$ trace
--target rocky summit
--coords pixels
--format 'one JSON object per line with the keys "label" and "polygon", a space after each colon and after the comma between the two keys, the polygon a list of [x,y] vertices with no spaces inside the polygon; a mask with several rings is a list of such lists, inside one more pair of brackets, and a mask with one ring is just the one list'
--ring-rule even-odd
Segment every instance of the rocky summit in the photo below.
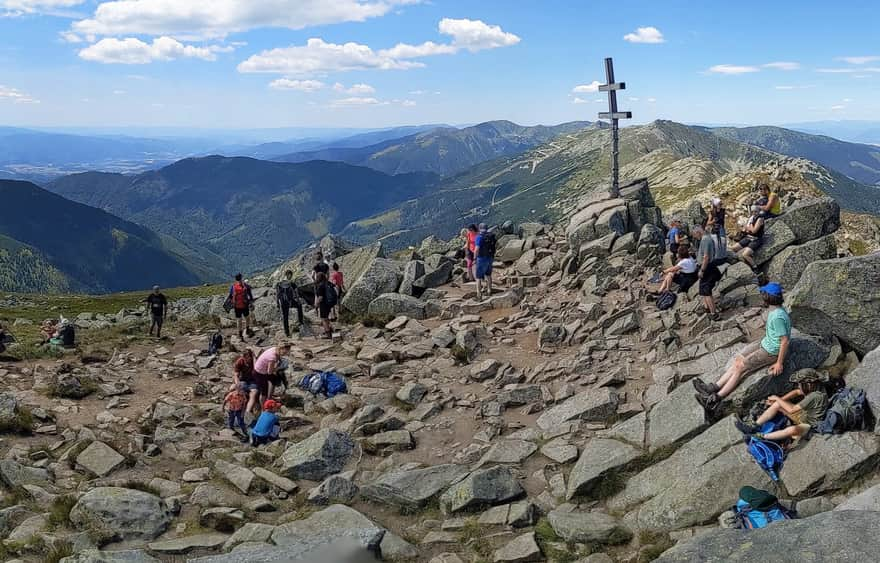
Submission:
{"label": "rocky summit", "polygon": [[[306,301],[315,294],[310,274],[313,251],[293,257],[271,275],[253,278],[255,335],[240,338],[219,294],[174,299],[161,341],[147,337],[142,311],[82,311],[73,320],[81,347],[23,361],[0,360],[0,552],[7,561],[119,562],[196,561],[205,563],[307,561],[519,562],[875,560],[880,512],[880,445],[873,418],[846,432],[810,436],[789,448],[777,482],[754,461],[736,424],[771,395],[782,396],[796,388],[790,376],[812,370],[865,391],[868,407],[880,408],[880,289],[877,253],[855,257],[836,243],[842,213],[834,199],[808,196],[787,203],[781,216],[767,221],[767,242],[756,255],[756,271],[731,256],[719,263],[721,278],[713,292],[721,314],[709,316],[695,284],[660,311],[651,294],[654,275],[670,265],[663,228],[676,217],[688,232],[707,216],[699,200],[664,216],[646,180],[628,183],[613,199],[600,190],[572,205],[561,224],[506,223],[498,227],[493,292],[481,296],[463,276],[462,241],[432,237],[404,252],[393,252],[378,242],[361,247],[330,235],[319,245],[344,271],[347,288],[331,335],[322,339],[315,311],[306,304],[304,326],[295,327],[285,381],[275,391],[280,436],[267,444],[252,447],[227,425],[223,402],[233,381],[233,362],[248,348],[258,354],[284,337],[273,286],[290,268]],[[748,375],[718,408],[707,412],[696,398],[693,382],[712,383],[738,361],[735,356],[764,336],[767,316],[758,283],[781,281],[793,328],[781,374],[770,378],[765,368]],[[719,528],[745,485],[770,490],[802,517],[753,531]],[[345,383],[344,392],[299,384],[306,376],[332,373]],[[219,351],[208,351],[209,340],[218,328],[225,337]]]}

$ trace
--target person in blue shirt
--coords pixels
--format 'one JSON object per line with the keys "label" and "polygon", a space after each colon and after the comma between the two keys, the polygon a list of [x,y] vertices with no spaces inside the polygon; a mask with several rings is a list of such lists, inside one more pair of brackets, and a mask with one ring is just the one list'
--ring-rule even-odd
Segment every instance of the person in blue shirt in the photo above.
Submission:
{"label": "person in blue shirt", "polygon": [[670,224],[670,228],[667,235],[668,241],[668,248],[672,255],[674,263],[677,254],[679,245],[684,239],[684,235],[682,232],[682,225],[680,220],[673,219]]}
{"label": "person in blue shirt", "polygon": [[263,410],[250,432],[251,440],[251,445],[256,446],[266,444],[278,438],[280,434],[280,421],[277,412],[281,405],[278,401],[270,399],[264,402],[263,406]]}

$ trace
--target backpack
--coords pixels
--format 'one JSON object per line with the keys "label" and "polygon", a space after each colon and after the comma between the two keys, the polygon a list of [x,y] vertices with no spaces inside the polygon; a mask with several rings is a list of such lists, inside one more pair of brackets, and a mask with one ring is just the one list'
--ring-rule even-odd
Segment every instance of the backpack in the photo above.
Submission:
{"label": "backpack", "polygon": [[335,373],[333,372],[326,372],[321,375],[324,377],[325,387],[324,391],[328,398],[331,398],[338,394],[347,392],[347,385],[344,379]]}
{"label": "backpack", "polygon": [[236,309],[244,309],[248,308],[248,289],[242,282],[237,282],[232,285],[233,299],[232,298],[233,304]]}
{"label": "backpack", "polygon": [[758,529],[763,528],[776,521],[796,518],[794,514],[780,505],[777,498],[767,491],[747,486],[740,489],[739,498],[733,509],[736,516],[738,527],[742,529]]}
{"label": "backpack", "polygon": [[847,431],[862,430],[866,428],[866,413],[867,407],[865,391],[859,388],[845,387],[837,392],[831,399],[831,405],[827,411],[824,419],[817,427],[818,432],[824,434],[841,433]]}
{"label": "backpack", "polygon": [[781,471],[784,459],[784,453],[781,446],[773,441],[763,440],[752,437],[748,442],[748,451],[752,455],[756,462],[770,477],[774,482],[779,480],[779,472]]}
{"label": "backpack", "polygon": [[656,304],[658,310],[667,310],[673,307],[677,301],[677,294],[671,291],[666,290],[657,297]]}
{"label": "backpack", "polygon": [[291,307],[295,301],[295,291],[292,284],[285,285],[281,283],[279,283],[276,290],[279,302],[282,307]]}
{"label": "backpack", "polygon": [[75,327],[71,324],[67,324],[60,329],[59,334],[59,338],[63,347],[67,348],[71,348],[75,346]]}
{"label": "backpack", "polygon": [[324,284],[324,301],[326,305],[331,307],[336,305],[338,301],[338,294],[335,286],[331,283],[328,282]]}
{"label": "backpack", "polygon": [[479,257],[484,258],[490,258],[495,256],[496,252],[496,247],[497,241],[494,233],[486,232],[481,235],[479,251]]}
{"label": "backpack", "polygon": [[211,337],[208,348],[208,354],[213,355],[219,352],[220,348],[222,347],[223,339],[222,333],[220,331],[216,331]]}

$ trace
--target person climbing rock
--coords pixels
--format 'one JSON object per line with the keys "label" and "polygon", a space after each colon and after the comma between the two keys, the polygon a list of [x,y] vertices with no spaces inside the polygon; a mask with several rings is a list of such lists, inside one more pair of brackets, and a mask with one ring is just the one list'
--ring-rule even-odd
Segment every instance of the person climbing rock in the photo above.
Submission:
{"label": "person climbing rock", "polygon": [[151,322],[149,333],[152,337],[154,328],[156,329],[156,337],[161,339],[161,332],[164,321],[167,315],[168,307],[168,302],[166,296],[161,293],[159,285],[154,285],[153,290],[144,300],[150,312]]}
{"label": "person climbing rock", "polygon": [[333,308],[338,302],[338,295],[334,286],[329,280],[325,274],[321,272],[317,272],[315,286],[315,300],[314,305],[317,311],[323,327],[322,338],[328,339],[332,338],[332,326],[330,318]]}

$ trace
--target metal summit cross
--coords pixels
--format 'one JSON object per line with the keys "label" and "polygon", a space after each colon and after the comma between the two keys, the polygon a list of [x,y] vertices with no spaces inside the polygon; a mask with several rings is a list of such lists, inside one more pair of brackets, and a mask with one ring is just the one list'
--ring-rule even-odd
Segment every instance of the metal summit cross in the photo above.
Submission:
{"label": "metal summit cross", "polygon": [[614,71],[612,58],[605,58],[605,67],[607,83],[599,86],[599,91],[608,92],[609,112],[600,112],[598,115],[599,119],[606,119],[611,121],[612,131],[612,175],[611,196],[615,198],[619,197],[619,166],[618,162],[619,152],[619,138],[618,119],[630,119],[633,114],[629,111],[618,111],[617,102],[617,90],[624,90],[626,86],[624,82],[616,83],[614,80]]}

